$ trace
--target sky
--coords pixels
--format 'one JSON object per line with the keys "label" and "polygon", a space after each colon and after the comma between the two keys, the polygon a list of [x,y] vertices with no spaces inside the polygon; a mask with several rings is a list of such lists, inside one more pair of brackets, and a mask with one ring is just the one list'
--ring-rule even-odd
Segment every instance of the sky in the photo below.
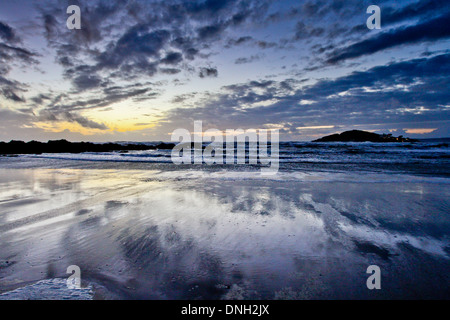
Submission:
{"label": "sky", "polygon": [[[212,0],[192,1],[170,0],[159,1],[121,0],[68,1],[60,0],[18,0],[0,2],[0,141],[65,139],[75,141],[170,141],[170,135],[175,129],[184,128],[193,132],[193,121],[203,121],[203,129],[280,129],[280,140],[309,141],[326,135],[353,129],[419,138],[450,137],[450,2],[446,0],[423,1],[343,0],[330,1],[294,0]],[[70,5],[78,5],[81,11],[81,29],[69,29],[66,24],[68,18],[67,9]],[[381,8],[381,29],[369,29],[365,23],[371,14],[366,12],[371,4]]]}

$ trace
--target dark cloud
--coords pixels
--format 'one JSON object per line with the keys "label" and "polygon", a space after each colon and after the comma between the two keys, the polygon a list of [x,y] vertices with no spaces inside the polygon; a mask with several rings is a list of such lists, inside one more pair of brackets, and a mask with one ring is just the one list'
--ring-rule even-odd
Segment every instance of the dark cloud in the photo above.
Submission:
{"label": "dark cloud", "polygon": [[62,37],[73,44],[89,44],[96,43],[102,40],[111,30],[108,20],[117,18],[116,16],[121,10],[125,9],[128,2],[123,0],[109,1],[84,1],[74,0],[66,3],[65,9],[70,5],[78,5],[82,10],[81,14],[82,28],[76,32],[69,32],[65,27],[66,20],[68,16],[64,10],[61,10],[61,4],[54,3],[43,1],[37,4],[41,13],[47,39],[55,45],[60,41]]}
{"label": "dark cloud", "polygon": [[31,98],[32,101],[38,105],[41,105],[44,101],[49,100],[50,100],[50,97],[44,94],[40,94],[36,96]]}
{"label": "dark cloud", "polygon": [[98,76],[94,74],[93,75],[83,74],[73,79],[73,83],[77,90],[80,91],[88,90],[89,89],[98,87],[104,83],[102,79]]}
{"label": "dark cloud", "polygon": [[227,47],[238,46],[243,44],[248,43],[253,41],[253,38],[250,36],[245,36],[235,39],[229,39],[228,42]]}
{"label": "dark cloud", "polygon": [[261,50],[268,49],[278,47],[279,45],[278,43],[274,42],[267,41],[254,39],[253,37],[249,36],[243,36],[245,37],[240,37],[236,39],[228,39],[227,43],[225,44],[225,48],[231,48],[235,46],[250,45],[257,47],[259,49],[263,49]]}
{"label": "dark cloud", "polygon": [[2,43],[0,43],[0,59],[7,61],[18,60],[31,64],[38,63],[35,59],[37,55],[23,48],[19,47],[12,46]]}
{"label": "dark cloud", "polygon": [[200,69],[199,75],[201,78],[210,77],[217,77],[218,75],[218,70],[215,68],[209,67],[205,67]]}
{"label": "dark cloud", "polygon": [[307,39],[311,38],[312,37],[318,37],[322,36],[325,32],[325,29],[322,27],[316,27],[308,26],[304,23],[300,21],[296,24],[294,40]]}
{"label": "dark cloud", "polygon": [[277,46],[277,43],[273,42],[262,41],[258,41],[257,44],[259,48],[264,49],[273,48]]}
{"label": "dark cloud", "polygon": [[167,54],[165,58],[161,60],[161,62],[162,64],[175,65],[179,63],[183,60],[183,57],[181,53],[177,52],[171,52]]}
{"label": "dark cloud", "polygon": [[45,34],[46,38],[50,41],[54,38],[59,34],[58,29],[58,22],[53,14],[48,13],[44,13],[42,17],[45,30]]}
{"label": "dark cloud", "polygon": [[53,101],[46,106],[47,109],[58,113],[65,112],[69,112],[73,110],[82,111],[80,110],[95,109],[102,108],[121,101],[147,94],[151,91],[149,87],[137,85],[134,88],[130,86],[124,87],[116,87],[112,89],[110,88],[103,90],[104,94],[90,99],[84,100],[80,100],[62,99],[55,102]]}
{"label": "dark cloud", "polygon": [[172,75],[180,73],[181,71],[180,69],[172,68],[161,68],[159,69],[161,73],[166,74]]}
{"label": "dark cloud", "polygon": [[242,23],[250,16],[250,12],[242,12],[235,14],[231,19],[231,21],[232,25],[236,26],[241,24]]}
{"label": "dark cloud", "polygon": [[188,2],[183,4],[183,5],[189,13],[198,15],[200,14],[203,16],[210,14],[216,14],[225,9],[230,7],[238,2],[237,0],[205,0],[207,1],[192,2]]}
{"label": "dark cloud", "polygon": [[260,55],[253,55],[249,57],[242,57],[235,60],[235,64],[243,64],[252,63],[252,62],[260,60]]}
{"label": "dark cloud", "polygon": [[13,90],[11,87],[6,87],[1,90],[2,95],[7,99],[8,99],[15,102],[25,102],[25,100],[23,97],[19,97]]}
{"label": "dark cloud", "polygon": [[[71,3],[82,6],[82,29],[72,32],[60,27],[67,17],[60,7],[50,2],[40,5],[46,35],[50,45],[56,48],[58,54],[56,61],[65,68],[64,75],[72,80],[76,90],[93,89],[104,84],[98,77],[116,78],[128,81],[143,76],[153,77],[159,72],[166,74],[179,73],[173,68],[160,68],[159,65],[177,65],[185,60],[190,61],[202,55],[202,50],[209,47],[212,39],[220,41],[220,36],[228,29],[243,23],[260,12],[261,4],[247,0],[161,1],[146,2],[139,1],[118,0],[114,1],[98,1],[79,4],[77,0]],[[213,71],[201,73],[206,76],[214,75]],[[90,44],[98,44],[95,50],[90,49]],[[94,60],[94,63],[89,64],[85,62]],[[110,36],[115,32],[114,37]]]}
{"label": "dark cloud", "polygon": [[52,122],[56,122],[65,121],[78,124],[87,129],[92,129],[107,130],[108,128],[107,126],[101,123],[98,123],[78,114],[80,113],[66,111],[58,113],[47,110],[42,110],[39,114],[38,119],[39,121]]}
{"label": "dark cloud", "polygon": [[200,51],[194,48],[189,48],[185,50],[185,54],[187,59],[192,60],[195,58],[195,57],[199,52]]}
{"label": "dark cloud", "polygon": [[193,92],[195,93],[192,93],[180,95],[175,96],[171,101],[171,102],[176,104],[185,102],[186,101],[190,99],[195,97],[197,93]]}
{"label": "dark cloud", "polygon": [[380,34],[374,37],[353,44],[342,49],[338,49],[331,54],[327,61],[328,63],[333,64],[349,59],[351,59],[375,53],[385,49],[396,47],[401,45],[412,44],[425,41],[433,41],[450,37],[450,28],[448,27],[448,21],[450,21],[450,14],[446,14],[437,18],[415,25],[406,27],[402,27],[386,32]]}
{"label": "dark cloud", "polygon": [[107,126],[101,123],[98,123],[94,121],[88,119],[78,114],[74,114],[69,112],[66,112],[62,114],[64,120],[77,123],[86,128],[92,129],[107,130],[108,128]]}
{"label": "dark cloud", "polygon": [[[448,83],[446,72],[450,72],[450,54],[444,54],[429,58],[415,59],[403,62],[392,63],[384,66],[375,67],[365,72],[354,72],[347,76],[339,78],[335,80],[325,80],[321,81],[304,91],[307,98],[314,97],[322,97],[350,90],[358,90],[358,88],[366,87],[380,90],[386,87],[404,84],[409,85],[413,85],[412,78],[416,81],[420,79],[429,84],[441,82]],[[440,95],[441,93],[434,90],[430,95]],[[419,92],[425,97],[427,92]],[[421,103],[428,103],[422,100]]]}
{"label": "dark cloud", "polygon": [[25,98],[18,92],[25,92],[26,85],[17,81],[7,78],[10,72],[13,64],[18,64],[23,67],[28,68],[31,66],[39,64],[36,58],[39,55],[15,44],[19,39],[16,35],[16,33],[10,26],[0,22],[0,37],[9,44],[0,42],[0,94],[5,98],[11,101],[18,102],[25,102]]}
{"label": "dark cloud", "polygon": [[326,2],[324,1],[308,1],[303,4],[302,8],[301,8],[305,15],[310,16],[314,16],[318,15],[319,16],[323,15],[326,10]]}
{"label": "dark cloud", "polygon": [[17,37],[14,31],[9,25],[5,23],[0,21],[0,38],[7,42],[12,42],[17,40]]}
{"label": "dark cloud", "polygon": [[408,4],[403,7],[383,7],[382,14],[382,19],[383,25],[387,25],[397,23],[402,21],[420,18],[440,15],[445,12],[450,10],[448,3],[448,1],[444,0],[421,0],[413,3]]}
{"label": "dark cloud", "polygon": [[148,66],[148,58],[159,58],[160,52],[168,41],[171,34],[166,30],[150,30],[150,25],[137,25],[129,30],[115,43],[110,44],[107,50],[102,53],[97,59],[98,60],[97,69],[110,68],[118,68],[127,63],[137,66]]}
{"label": "dark cloud", "polygon": [[202,27],[198,29],[198,35],[201,40],[207,40],[214,37],[218,36],[225,28],[225,25],[221,24],[216,24],[218,25],[211,25]]}

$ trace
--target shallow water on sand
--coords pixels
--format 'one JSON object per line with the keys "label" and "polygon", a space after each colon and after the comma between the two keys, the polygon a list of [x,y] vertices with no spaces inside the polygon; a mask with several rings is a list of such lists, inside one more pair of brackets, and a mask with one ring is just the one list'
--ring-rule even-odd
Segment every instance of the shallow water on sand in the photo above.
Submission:
{"label": "shallow water on sand", "polygon": [[[69,265],[79,265],[84,286],[92,286],[95,298],[118,299],[336,299],[421,298],[450,298],[450,203],[450,180],[445,178],[372,173],[368,174],[280,172],[275,178],[262,178],[258,172],[181,170],[165,171],[154,169],[121,169],[121,163],[107,169],[85,166],[52,168],[0,168],[0,293],[47,279],[67,278],[66,270]],[[366,269],[370,264],[381,267],[382,290],[368,290]]]}

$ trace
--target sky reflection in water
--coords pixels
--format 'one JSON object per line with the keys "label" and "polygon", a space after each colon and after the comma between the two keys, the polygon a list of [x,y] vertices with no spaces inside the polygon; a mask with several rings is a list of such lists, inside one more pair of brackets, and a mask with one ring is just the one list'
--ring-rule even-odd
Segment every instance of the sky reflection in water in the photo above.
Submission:
{"label": "sky reflection in water", "polygon": [[[192,171],[179,171],[173,176],[166,172],[137,170],[19,169],[0,169],[0,290],[5,291],[27,282],[69,276],[64,273],[69,265],[80,265],[83,281],[93,284],[98,298],[182,299],[245,299],[396,298],[449,297],[449,224],[448,184],[427,182],[391,183],[356,183],[352,181],[328,181],[321,176],[289,180],[271,180],[254,178],[253,174],[241,173],[241,179],[223,172],[200,175]],[[366,286],[366,268],[372,264],[380,265],[382,272],[382,291],[369,291]]]}

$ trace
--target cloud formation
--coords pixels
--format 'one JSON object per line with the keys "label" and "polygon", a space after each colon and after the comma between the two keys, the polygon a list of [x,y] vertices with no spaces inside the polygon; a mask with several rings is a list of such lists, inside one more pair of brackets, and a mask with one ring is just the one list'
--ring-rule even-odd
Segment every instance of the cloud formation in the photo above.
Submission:
{"label": "cloud formation", "polygon": [[[173,123],[173,127],[185,125],[197,119],[202,119],[207,124],[225,129],[227,125],[240,126],[245,128],[268,127],[273,123],[283,124],[284,133],[300,134],[296,127],[316,126],[331,130],[336,126],[350,126],[354,123],[392,126],[398,123],[438,121],[449,117],[448,98],[450,63],[450,53],[431,57],[416,59],[375,67],[363,72],[356,72],[331,80],[322,80],[312,85],[299,87],[302,83],[293,79],[287,79],[283,81],[255,81],[223,87],[221,93],[217,94],[205,105],[189,109],[181,108],[170,111],[165,122]],[[220,124],[216,117],[220,114]]]}
{"label": "cloud formation", "polygon": [[16,63],[27,67],[39,63],[36,59],[37,54],[30,51],[23,47],[19,47],[20,39],[12,27],[5,23],[0,21],[0,38],[4,41],[0,43],[0,94],[8,100],[16,102],[25,102],[25,99],[21,96],[21,92],[24,92],[26,85],[17,81],[8,78],[8,75],[12,69],[12,65]]}
{"label": "cloud formation", "polygon": [[450,28],[446,27],[450,18],[450,12],[431,20],[413,26],[405,27],[401,27],[381,34],[375,37],[355,43],[342,49],[338,49],[331,54],[327,61],[327,62],[332,64],[340,62],[344,60],[357,58],[368,54],[372,54],[383,50],[407,44],[430,41],[435,41],[441,39],[445,39],[450,37]]}
{"label": "cloud formation", "polygon": [[[202,0],[194,1],[172,0],[119,0],[69,1],[82,9],[82,30],[69,30],[65,27],[67,2],[42,0],[18,13],[3,2],[0,8],[10,20],[0,22],[0,110],[5,117],[0,123],[19,132],[40,132],[35,123],[44,123],[43,127],[67,123],[98,132],[98,139],[106,138],[165,139],[174,128],[187,125],[194,120],[202,120],[221,129],[240,127],[279,127],[286,136],[296,139],[307,133],[326,133],[349,126],[376,128],[404,123],[412,124],[395,130],[426,128],[426,124],[438,129],[429,133],[435,136],[444,132],[449,125],[448,55],[450,6],[447,1],[377,1],[382,10],[382,31],[371,31],[366,28],[367,7],[373,3],[368,0],[313,1],[309,0]],[[124,130],[136,130],[128,135],[112,132],[124,122]],[[67,137],[67,130],[55,134]],[[25,15],[31,11],[32,21]],[[40,133],[47,138],[48,130]]]}

